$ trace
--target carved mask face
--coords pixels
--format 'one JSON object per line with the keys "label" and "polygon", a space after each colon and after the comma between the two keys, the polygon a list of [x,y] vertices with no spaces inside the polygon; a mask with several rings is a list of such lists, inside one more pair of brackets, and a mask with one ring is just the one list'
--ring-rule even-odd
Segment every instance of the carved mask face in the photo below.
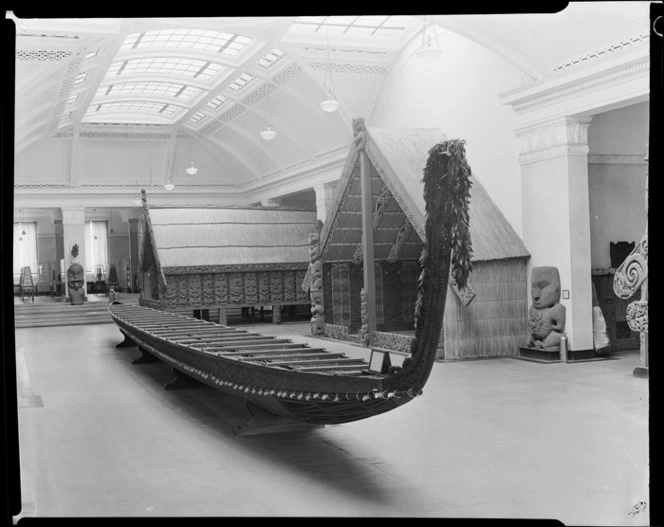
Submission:
{"label": "carved mask face", "polygon": [[560,301],[560,281],[557,269],[552,267],[537,267],[532,270],[531,296],[533,305],[536,309],[541,309],[551,307]]}

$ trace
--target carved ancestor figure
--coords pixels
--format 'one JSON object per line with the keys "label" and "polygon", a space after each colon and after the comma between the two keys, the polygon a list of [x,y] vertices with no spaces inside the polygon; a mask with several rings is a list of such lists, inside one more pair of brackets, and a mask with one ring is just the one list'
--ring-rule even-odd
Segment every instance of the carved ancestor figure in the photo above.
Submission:
{"label": "carved ancestor figure", "polygon": [[309,240],[310,269],[311,275],[310,288],[311,310],[312,317],[311,322],[311,332],[314,336],[324,334],[325,326],[323,296],[323,264],[320,252],[320,231],[315,233],[309,234]]}
{"label": "carved ancestor figure", "polygon": [[67,271],[67,283],[69,290],[70,301],[72,305],[82,305],[85,299],[84,282],[84,269],[76,260],[78,256],[79,252],[78,244],[73,244],[71,251],[72,262]]}
{"label": "carved ancestor figure", "polygon": [[353,146],[355,150],[363,149],[365,145],[366,139],[366,127],[364,118],[352,118],[353,138]]}
{"label": "carved ancestor figure", "polygon": [[560,297],[560,280],[558,268],[549,266],[533,267],[531,275],[532,280],[531,289],[532,304],[529,310],[529,335],[525,346],[548,350],[558,350],[565,325],[566,307],[559,303]]}

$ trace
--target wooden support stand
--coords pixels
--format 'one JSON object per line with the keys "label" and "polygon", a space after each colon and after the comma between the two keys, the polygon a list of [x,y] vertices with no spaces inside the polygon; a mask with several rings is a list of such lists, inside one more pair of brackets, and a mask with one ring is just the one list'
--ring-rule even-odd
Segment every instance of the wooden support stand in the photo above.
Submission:
{"label": "wooden support stand", "polygon": [[124,335],[124,340],[120,343],[116,345],[116,348],[120,348],[135,347],[136,345],[133,340],[129,338],[126,334],[122,334]]}
{"label": "wooden support stand", "polygon": [[171,369],[174,375],[174,378],[167,382],[164,386],[165,389],[170,391],[173,390],[185,389],[198,388],[204,386],[203,384],[180,372],[174,368]]}
{"label": "wooden support stand", "polygon": [[245,400],[245,406],[251,417],[244,425],[235,427],[233,431],[236,436],[260,435],[298,431],[305,431],[324,427],[324,425],[315,425],[286,417],[273,414],[261,408],[250,401]]}
{"label": "wooden support stand", "polygon": [[133,360],[131,364],[142,364],[159,362],[159,359],[157,358],[142,347],[138,345],[138,348],[141,353],[141,357]]}

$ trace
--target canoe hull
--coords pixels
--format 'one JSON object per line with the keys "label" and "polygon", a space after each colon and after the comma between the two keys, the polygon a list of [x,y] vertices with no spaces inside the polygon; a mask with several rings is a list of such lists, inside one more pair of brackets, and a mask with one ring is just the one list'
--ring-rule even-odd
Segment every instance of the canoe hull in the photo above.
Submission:
{"label": "canoe hull", "polygon": [[114,315],[111,309],[111,315],[123,334],[141,348],[183,374],[215,389],[250,402],[276,415],[316,425],[348,423],[390,411],[411,400],[412,396],[405,393],[386,393],[383,384],[384,375],[368,374],[362,377],[292,371],[249,363],[195,349],[157,337]]}

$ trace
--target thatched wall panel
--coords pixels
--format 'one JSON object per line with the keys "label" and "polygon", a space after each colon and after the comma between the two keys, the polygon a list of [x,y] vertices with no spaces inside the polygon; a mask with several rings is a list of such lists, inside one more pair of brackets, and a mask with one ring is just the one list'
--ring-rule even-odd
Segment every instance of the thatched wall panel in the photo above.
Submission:
{"label": "thatched wall panel", "polygon": [[449,360],[510,356],[516,355],[525,338],[527,330],[527,312],[528,308],[526,259],[509,259],[490,262],[475,262],[469,283],[477,295],[469,306],[463,306],[456,295],[448,293],[447,298],[444,325],[444,359]]}

